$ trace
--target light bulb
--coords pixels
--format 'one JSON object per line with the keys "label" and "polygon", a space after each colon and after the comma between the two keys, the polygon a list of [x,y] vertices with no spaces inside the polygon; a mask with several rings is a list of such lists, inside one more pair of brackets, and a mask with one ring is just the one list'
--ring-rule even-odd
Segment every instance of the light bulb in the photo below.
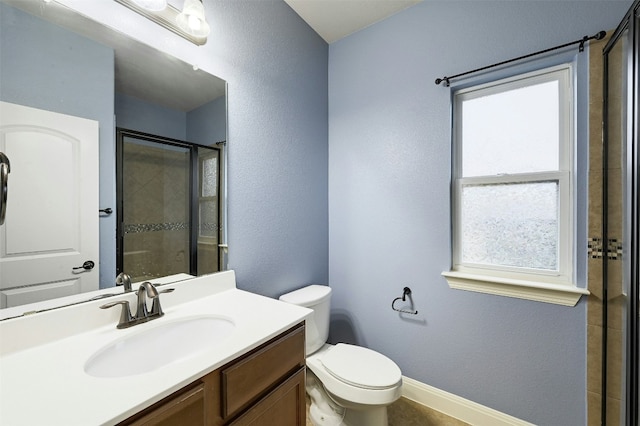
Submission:
{"label": "light bulb", "polygon": [[185,0],[184,6],[182,12],[177,16],[176,21],[177,25],[184,31],[197,37],[207,37],[210,31],[210,28],[206,20],[204,12],[204,7],[201,0]]}
{"label": "light bulb", "polygon": [[201,20],[197,17],[193,15],[189,15],[188,20],[188,24],[191,29],[195,31],[199,30],[201,26]]}

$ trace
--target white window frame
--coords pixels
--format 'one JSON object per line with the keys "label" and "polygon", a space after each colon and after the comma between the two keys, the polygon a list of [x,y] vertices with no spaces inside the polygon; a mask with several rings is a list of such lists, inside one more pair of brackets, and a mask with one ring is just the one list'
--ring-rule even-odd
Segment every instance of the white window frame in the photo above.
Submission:
{"label": "white window frame", "polygon": [[[574,188],[575,167],[574,163],[575,139],[575,118],[573,71],[571,63],[548,68],[455,91],[453,95],[453,124],[452,201],[452,268],[443,274],[452,288],[520,298],[570,306],[574,306],[582,295],[589,294],[587,290],[575,286],[575,212],[576,198]],[[559,81],[559,165],[558,170],[533,173],[462,177],[462,119],[461,110],[462,103],[467,100],[551,81]],[[461,205],[462,189],[464,185],[487,185],[505,183],[519,184],[534,182],[558,182],[559,206],[558,271],[528,268],[466,263],[462,262],[461,219]]]}

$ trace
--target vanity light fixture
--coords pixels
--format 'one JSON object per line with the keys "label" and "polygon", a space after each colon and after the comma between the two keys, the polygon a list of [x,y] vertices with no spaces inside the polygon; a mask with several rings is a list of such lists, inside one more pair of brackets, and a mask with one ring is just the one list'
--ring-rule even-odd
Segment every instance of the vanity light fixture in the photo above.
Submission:
{"label": "vanity light fixture", "polygon": [[[174,7],[165,0],[113,0],[142,15],[156,23],[175,33],[197,45],[202,45],[206,43],[210,28],[205,18],[202,0],[185,0],[182,12]],[[165,7],[161,9],[157,3],[164,3]]]}
{"label": "vanity light fixture", "polygon": [[210,31],[209,25],[206,21],[202,0],[185,0],[182,13],[179,14],[176,21],[179,27],[184,31],[196,37],[207,37]]}
{"label": "vanity light fixture", "polygon": [[167,0],[133,0],[136,4],[145,9],[151,11],[160,11],[164,10],[167,6]]}

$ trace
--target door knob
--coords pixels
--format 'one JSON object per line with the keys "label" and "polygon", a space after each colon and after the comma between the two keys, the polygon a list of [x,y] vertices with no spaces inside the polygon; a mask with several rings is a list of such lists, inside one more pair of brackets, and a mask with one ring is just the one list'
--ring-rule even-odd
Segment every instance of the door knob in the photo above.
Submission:
{"label": "door knob", "polygon": [[5,220],[6,212],[7,199],[8,187],[8,175],[10,171],[10,163],[8,157],[4,153],[0,152],[0,225],[4,224]]}
{"label": "door knob", "polygon": [[84,271],[88,271],[94,268],[95,264],[94,262],[89,260],[90,261],[85,261],[82,266],[71,268],[75,271],[84,272]]}

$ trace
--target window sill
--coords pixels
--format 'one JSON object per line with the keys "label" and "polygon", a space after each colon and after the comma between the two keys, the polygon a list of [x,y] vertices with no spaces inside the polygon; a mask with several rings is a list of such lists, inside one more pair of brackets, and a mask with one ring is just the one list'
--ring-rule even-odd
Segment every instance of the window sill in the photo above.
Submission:
{"label": "window sill", "polygon": [[481,275],[450,271],[442,273],[451,288],[523,299],[568,306],[575,306],[582,296],[591,294],[588,290],[572,286],[552,284],[505,278],[500,278]]}

